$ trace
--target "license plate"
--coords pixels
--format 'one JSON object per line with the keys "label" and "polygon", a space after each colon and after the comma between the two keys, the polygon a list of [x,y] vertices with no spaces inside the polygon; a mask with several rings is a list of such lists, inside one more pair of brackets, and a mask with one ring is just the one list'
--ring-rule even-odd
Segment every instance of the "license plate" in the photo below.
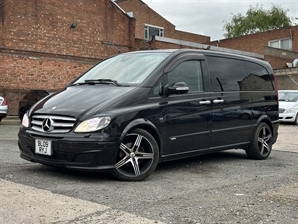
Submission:
{"label": "license plate", "polygon": [[54,153],[52,153],[51,141],[36,139],[35,142],[35,153],[38,154],[46,155],[50,156]]}

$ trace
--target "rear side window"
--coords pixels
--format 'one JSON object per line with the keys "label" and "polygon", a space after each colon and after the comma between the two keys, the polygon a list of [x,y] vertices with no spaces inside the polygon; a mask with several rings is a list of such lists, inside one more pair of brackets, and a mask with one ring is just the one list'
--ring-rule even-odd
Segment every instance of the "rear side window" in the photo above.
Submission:
{"label": "rear side window", "polygon": [[243,90],[258,91],[269,91],[273,90],[273,85],[269,74],[267,70],[262,66],[258,64],[251,62],[246,62],[245,61],[248,74],[246,75],[248,75],[247,79],[243,81]]}
{"label": "rear side window", "polygon": [[215,92],[228,91],[240,91],[241,89],[241,84],[243,80],[247,77],[247,74],[245,64],[243,60],[232,59],[230,58],[217,57],[207,56],[207,62],[208,62],[211,79],[212,90]]}

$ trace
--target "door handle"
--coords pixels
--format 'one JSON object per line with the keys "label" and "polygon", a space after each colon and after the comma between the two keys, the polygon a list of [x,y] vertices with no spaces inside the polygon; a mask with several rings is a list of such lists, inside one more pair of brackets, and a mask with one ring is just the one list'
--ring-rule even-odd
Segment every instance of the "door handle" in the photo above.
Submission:
{"label": "door handle", "polygon": [[201,105],[206,105],[211,104],[211,101],[209,100],[203,100],[198,103]]}
{"label": "door handle", "polygon": [[214,105],[215,104],[219,104],[224,102],[224,100],[222,99],[215,99],[217,100],[213,100]]}

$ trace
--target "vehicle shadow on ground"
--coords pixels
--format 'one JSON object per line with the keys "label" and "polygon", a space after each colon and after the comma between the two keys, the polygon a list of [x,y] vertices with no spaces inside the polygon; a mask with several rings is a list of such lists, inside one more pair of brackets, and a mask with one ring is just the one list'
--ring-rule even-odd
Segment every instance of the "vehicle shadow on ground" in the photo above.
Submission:
{"label": "vehicle shadow on ground", "polygon": [[[179,172],[183,171],[188,172],[191,168],[195,168],[199,167],[200,172],[209,172],[213,170],[212,167],[218,166],[219,164],[232,162],[249,160],[246,155],[242,150],[230,150],[226,151],[198,156],[182,159],[161,163],[156,167],[155,173],[162,174],[168,172]],[[22,171],[28,173],[24,175],[31,175],[30,173],[43,178],[49,179],[55,178],[55,181],[71,181],[94,182],[117,181],[117,179],[112,176],[112,174],[107,173],[87,172],[70,170],[63,168],[59,168],[51,167],[39,164],[35,164],[35,165],[24,168]]]}
{"label": "vehicle shadow on ground", "polygon": [[227,150],[229,151],[225,151],[219,152],[206,154],[198,156],[191,157],[183,159],[176,160],[162,163],[159,164],[156,170],[157,171],[163,172],[169,170],[182,169],[186,169],[187,171],[187,167],[192,166],[199,166],[201,167],[213,165],[217,165],[221,163],[226,163],[231,161],[235,162],[237,160],[248,160],[248,158],[243,150]]}

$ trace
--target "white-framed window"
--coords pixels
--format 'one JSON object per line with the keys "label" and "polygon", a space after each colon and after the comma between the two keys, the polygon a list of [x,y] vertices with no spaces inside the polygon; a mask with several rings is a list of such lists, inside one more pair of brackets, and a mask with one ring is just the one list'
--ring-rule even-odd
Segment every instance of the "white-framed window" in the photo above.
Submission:
{"label": "white-framed window", "polygon": [[285,38],[283,39],[276,40],[270,41],[268,42],[268,46],[272,47],[277,48],[288,50],[292,50],[292,40],[289,38]]}
{"label": "white-framed window", "polygon": [[152,38],[152,36],[159,36],[163,37],[164,35],[164,28],[162,27],[156,26],[145,24],[144,30],[144,34],[145,40],[151,40]]}

